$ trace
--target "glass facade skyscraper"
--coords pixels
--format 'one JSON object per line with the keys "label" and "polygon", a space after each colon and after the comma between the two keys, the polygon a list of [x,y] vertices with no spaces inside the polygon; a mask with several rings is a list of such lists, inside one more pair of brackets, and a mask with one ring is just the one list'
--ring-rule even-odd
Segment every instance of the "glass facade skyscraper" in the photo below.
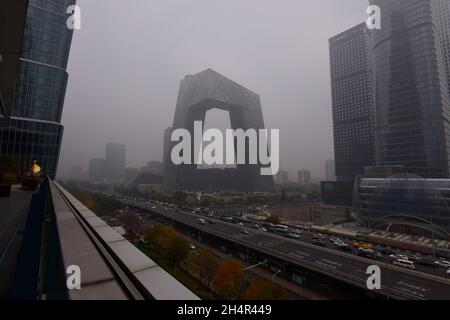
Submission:
{"label": "glass facade skyscraper", "polygon": [[450,128],[450,106],[447,77],[445,73],[443,48],[439,28],[439,21],[448,23],[448,15],[439,18],[437,7],[439,0],[370,0],[371,4],[380,6],[382,14],[381,29],[373,32],[372,36],[376,119],[375,123],[376,155],[377,165],[405,165],[409,173],[418,175],[424,178],[449,178]]}
{"label": "glass facade skyscraper", "polygon": [[447,77],[449,93],[450,95],[450,1],[446,0],[435,0],[433,3],[433,9],[435,16],[436,25],[438,29],[441,43],[444,67]]}
{"label": "glass facade skyscraper", "polygon": [[69,16],[66,12],[69,6],[75,4],[76,0],[30,0],[22,40],[22,48],[19,62],[10,122],[8,124],[5,118],[0,117],[0,154],[6,154],[14,156],[19,162],[22,172],[28,169],[33,160],[37,161],[45,173],[55,178],[63,130],[61,119],[68,76],[66,70],[73,31],[67,27],[66,23]]}
{"label": "glass facade skyscraper", "polygon": [[364,167],[373,165],[375,161],[373,96],[372,91],[372,71],[369,59],[369,30],[364,22],[344,32],[333,37],[329,41],[332,97],[334,144],[335,170],[337,181],[354,181],[355,177],[363,172]]}

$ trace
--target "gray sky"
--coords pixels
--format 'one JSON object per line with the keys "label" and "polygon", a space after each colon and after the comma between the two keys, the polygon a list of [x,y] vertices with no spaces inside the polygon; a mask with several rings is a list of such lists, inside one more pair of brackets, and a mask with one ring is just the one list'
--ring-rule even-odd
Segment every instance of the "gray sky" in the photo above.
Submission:
{"label": "gray sky", "polygon": [[[324,176],[324,161],[333,157],[328,38],[366,20],[367,0],[104,0],[77,0],[82,12],[82,29],[74,32],[68,70],[70,75],[63,114],[65,129],[59,167],[59,176],[67,175],[72,165],[81,164],[87,171],[89,158],[104,157],[106,141],[127,144],[127,166],[141,167],[151,160],[162,160],[163,130],[172,124],[180,80],[187,74],[192,74],[211,68],[260,95],[267,128],[280,129],[281,166],[290,172],[291,181],[298,169],[304,168],[312,170],[313,176],[320,177]],[[216,121],[220,114],[213,114],[207,116]]]}

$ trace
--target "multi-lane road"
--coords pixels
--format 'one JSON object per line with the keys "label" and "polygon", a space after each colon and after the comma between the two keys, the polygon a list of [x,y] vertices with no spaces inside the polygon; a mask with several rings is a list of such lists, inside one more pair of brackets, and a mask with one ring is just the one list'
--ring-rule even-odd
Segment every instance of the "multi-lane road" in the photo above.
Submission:
{"label": "multi-lane road", "polygon": [[[386,260],[373,260],[360,257],[353,254],[341,251],[330,245],[322,247],[311,244],[311,234],[303,233],[299,239],[290,239],[278,234],[256,230],[232,223],[227,222],[202,215],[181,211],[168,207],[127,200],[121,200],[126,204],[150,211],[196,229],[239,244],[257,252],[280,259],[305,268],[362,288],[367,288],[367,280],[369,276],[367,270],[369,266],[376,265],[380,267],[381,273],[381,288],[378,292],[384,295],[401,299],[450,299],[450,277],[446,276],[445,269],[433,269],[425,267],[420,267],[413,271],[392,265]],[[200,218],[207,220],[206,224],[199,223]],[[248,230],[248,235],[242,232],[243,228]]]}

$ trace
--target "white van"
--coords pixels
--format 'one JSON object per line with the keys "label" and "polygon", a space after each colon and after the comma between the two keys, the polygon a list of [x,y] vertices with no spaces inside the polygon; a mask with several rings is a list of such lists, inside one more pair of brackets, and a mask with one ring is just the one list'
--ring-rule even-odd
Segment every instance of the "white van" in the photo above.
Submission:
{"label": "white van", "polygon": [[414,262],[406,260],[400,259],[398,259],[394,261],[393,264],[398,266],[411,269],[415,269],[415,265]]}
{"label": "white van", "polygon": [[289,230],[290,229],[286,226],[282,225],[278,225],[277,224],[276,229],[278,232],[282,232],[287,233]]}

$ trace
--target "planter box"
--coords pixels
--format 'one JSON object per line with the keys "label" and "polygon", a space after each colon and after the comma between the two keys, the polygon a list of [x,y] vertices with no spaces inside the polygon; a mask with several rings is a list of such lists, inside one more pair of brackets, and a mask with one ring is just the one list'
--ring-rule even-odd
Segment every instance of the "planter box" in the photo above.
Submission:
{"label": "planter box", "polygon": [[10,197],[10,196],[12,185],[8,184],[0,184],[0,197],[4,197],[5,198]]}

